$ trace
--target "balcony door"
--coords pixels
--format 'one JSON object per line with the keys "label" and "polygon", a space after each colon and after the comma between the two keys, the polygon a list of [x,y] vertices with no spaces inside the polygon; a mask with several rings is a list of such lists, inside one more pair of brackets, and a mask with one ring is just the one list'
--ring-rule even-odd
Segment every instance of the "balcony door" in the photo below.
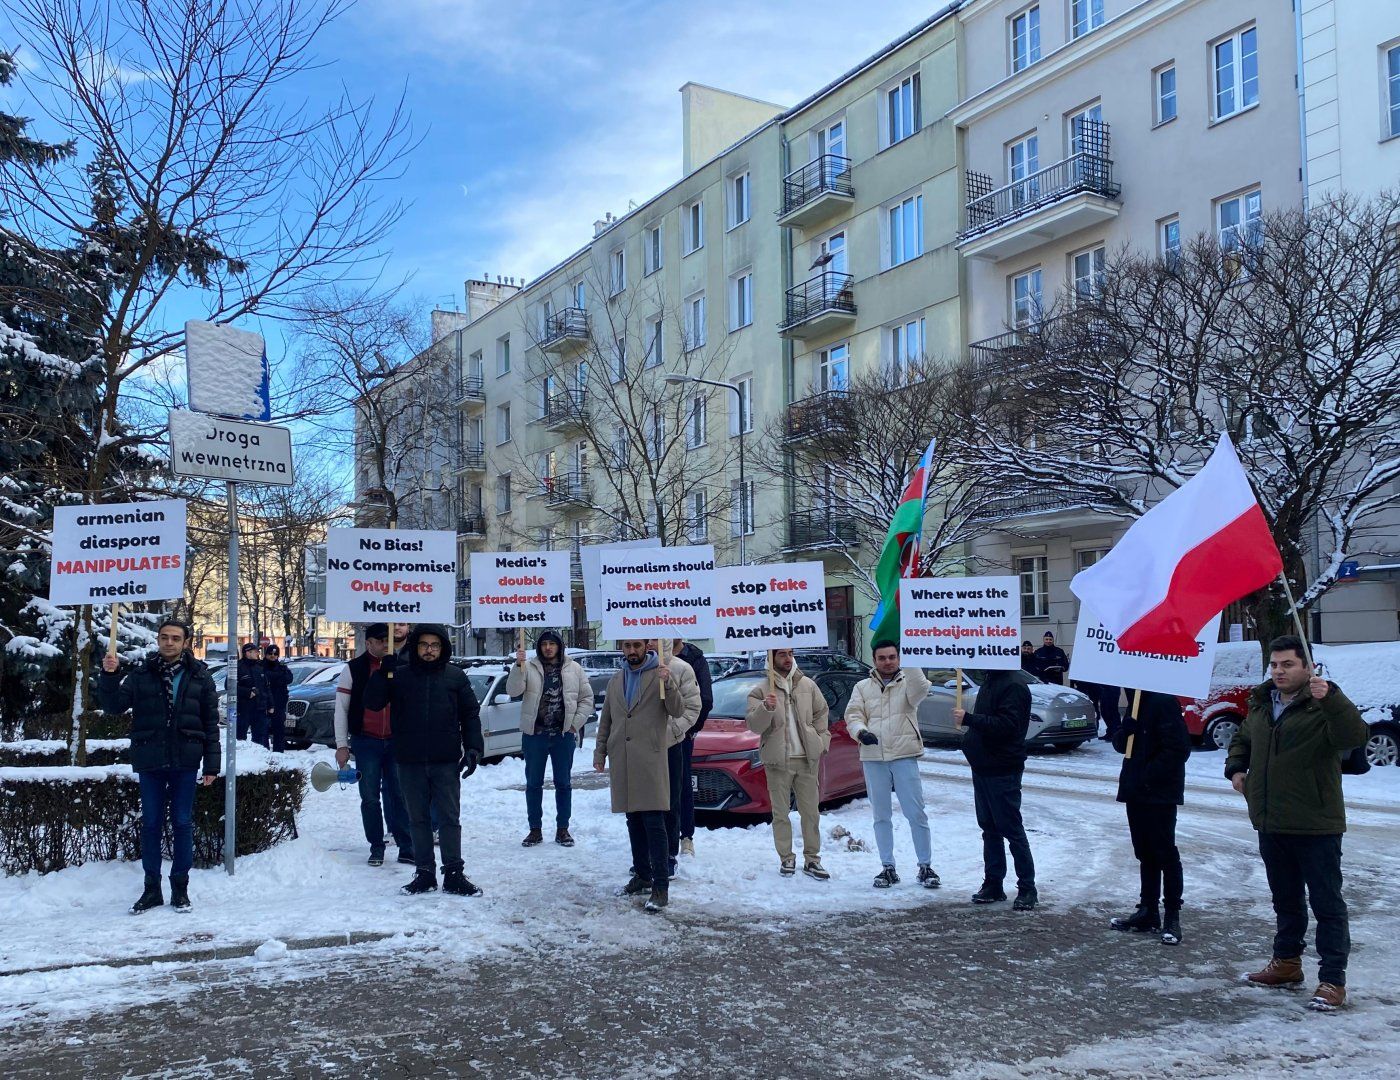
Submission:
{"label": "balcony door", "polygon": [[1039,178],[1034,175],[1039,172],[1038,149],[1038,135],[1033,134],[1008,145],[1008,181],[1012,185],[1011,200],[1013,208],[1033,201],[1039,193]]}
{"label": "balcony door", "polygon": [[823,393],[844,393],[849,387],[850,366],[848,345],[843,343],[821,351],[819,365],[819,390]]}

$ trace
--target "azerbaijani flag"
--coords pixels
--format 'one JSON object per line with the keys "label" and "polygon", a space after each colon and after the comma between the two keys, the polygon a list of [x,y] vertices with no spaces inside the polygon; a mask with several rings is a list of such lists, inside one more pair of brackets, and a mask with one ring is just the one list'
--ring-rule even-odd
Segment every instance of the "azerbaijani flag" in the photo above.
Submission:
{"label": "azerbaijani flag", "polygon": [[919,562],[919,551],[928,487],[928,476],[936,445],[934,438],[913,471],[892,520],[876,569],[876,580],[881,599],[872,620],[872,641],[889,640],[898,643],[900,634],[899,611],[899,579],[916,575]]}

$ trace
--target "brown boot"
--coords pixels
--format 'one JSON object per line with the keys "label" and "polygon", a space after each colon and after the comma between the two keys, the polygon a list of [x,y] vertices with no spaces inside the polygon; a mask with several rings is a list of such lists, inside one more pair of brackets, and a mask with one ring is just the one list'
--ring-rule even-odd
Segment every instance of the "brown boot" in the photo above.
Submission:
{"label": "brown boot", "polygon": [[1335,1011],[1345,1006],[1346,1002],[1346,987],[1326,982],[1320,982],[1307,1007],[1315,1011],[1330,1012]]}
{"label": "brown boot", "polygon": [[1281,959],[1273,958],[1262,970],[1244,975],[1244,980],[1254,984],[1269,987],[1293,987],[1303,983],[1304,977],[1300,958]]}

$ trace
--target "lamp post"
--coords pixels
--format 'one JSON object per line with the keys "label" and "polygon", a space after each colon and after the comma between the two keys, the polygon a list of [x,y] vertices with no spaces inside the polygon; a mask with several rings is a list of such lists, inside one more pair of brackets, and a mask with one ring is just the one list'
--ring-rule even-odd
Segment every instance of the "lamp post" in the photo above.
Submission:
{"label": "lamp post", "polygon": [[667,383],[674,384],[697,383],[730,390],[735,393],[738,411],[738,425],[739,507],[739,557],[740,565],[746,565],[746,533],[749,522],[749,511],[745,483],[745,462],[744,439],[745,430],[744,415],[744,396],[741,387],[734,383],[675,373],[667,373],[664,378]]}

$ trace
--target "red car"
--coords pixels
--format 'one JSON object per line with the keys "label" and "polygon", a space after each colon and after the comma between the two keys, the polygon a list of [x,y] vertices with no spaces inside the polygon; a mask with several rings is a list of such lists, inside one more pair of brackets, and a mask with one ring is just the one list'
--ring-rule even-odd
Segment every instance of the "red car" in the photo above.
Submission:
{"label": "red car", "polygon": [[1197,744],[1209,750],[1227,750],[1247,714],[1249,697],[1255,684],[1213,688],[1205,699],[1179,698],[1188,731]]}
{"label": "red car", "polygon": [[[748,693],[767,678],[762,671],[747,671],[713,681],[714,703],[708,722],[695,739],[692,780],[695,810],[750,816],[771,814],[764,767],[759,761],[759,736],[748,729],[745,722]],[[820,764],[820,800],[824,803],[866,794],[857,743],[848,735],[843,715],[853,688],[865,675],[851,671],[827,671],[812,676],[830,707],[830,748]]]}

